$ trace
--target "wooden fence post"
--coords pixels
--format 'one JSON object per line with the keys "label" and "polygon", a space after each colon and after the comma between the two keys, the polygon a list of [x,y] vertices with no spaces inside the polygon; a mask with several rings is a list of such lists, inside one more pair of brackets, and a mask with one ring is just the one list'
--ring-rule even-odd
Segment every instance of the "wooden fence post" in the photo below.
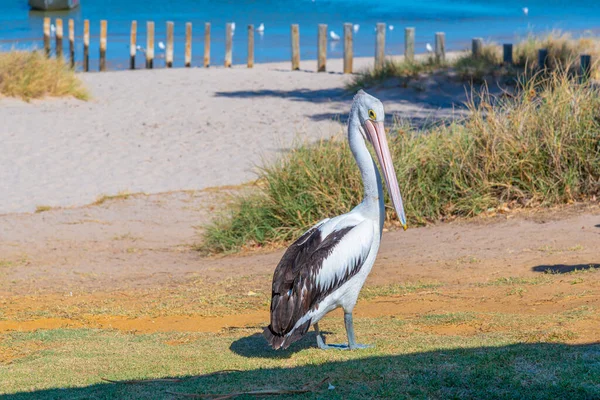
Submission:
{"label": "wooden fence post", "polygon": [[405,43],[404,56],[406,61],[413,61],[415,52],[415,27],[409,27],[405,29]]}
{"label": "wooden fence post", "polygon": [[56,39],[56,57],[58,58],[62,58],[63,56],[63,23],[62,19],[58,18],[56,20],[56,33],[55,31]]}
{"label": "wooden fence post", "polygon": [[154,30],[155,26],[153,21],[147,21],[147,32],[146,55],[146,68],[151,69],[153,68],[154,50]]}
{"label": "wooden fence post", "polygon": [[89,30],[89,21],[87,18],[85,21],[84,19],[83,40],[84,48],[83,65],[83,69],[85,72],[89,72],[89,41],[90,37]]}
{"label": "wooden fence post", "polygon": [[581,79],[582,81],[590,79],[591,75],[591,68],[592,64],[591,55],[586,54],[582,54],[581,56],[580,54],[580,67]]}
{"label": "wooden fence post", "polygon": [[130,69],[134,70],[135,68],[135,61],[137,50],[136,42],[137,36],[137,20],[136,22],[135,20],[131,22],[130,41]]}
{"label": "wooden fence post", "polygon": [[248,36],[247,63],[247,67],[249,68],[253,68],[254,64],[254,24],[249,24],[247,30]]}
{"label": "wooden fence post", "polygon": [[376,42],[375,65],[375,70],[383,67],[385,63],[385,41],[386,23],[377,23],[376,28],[377,33],[376,36]]}
{"label": "wooden fence post", "polygon": [[51,19],[47,17],[44,18],[43,26],[43,30],[44,48],[46,57],[50,57],[51,48],[50,39],[50,31]]}
{"label": "wooden fence post", "polygon": [[210,65],[210,38],[211,24],[209,23],[205,23],[205,30],[204,51],[204,65],[207,69]]}
{"label": "wooden fence post", "polygon": [[318,24],[318,59],[317,72],[326,72],[327,43],[327,24]]}
{"label": "wooden fence post", "polygon": [[166,24],[167,35],[166,39],[166,43],[165,62],[167,68],[172,68],[173,63],[174,47],[174,23],[169,20]]}
{"label": "wooden fence post", "polygon": [[483,46],[483,39],[481,38],[473,38],[472,41],[472,57],[477,58],[481,57]]}
{"label": "wooden fence post", "polygon": [[233,32],[232,23],[227,23],[226,26],[225,50],[225,61],[224,63],[225,67],[231,67],[232,63],[232,42]]}
{"label": "wooden fence post", "polygon": [[192,55],[192,23],[187,21],[186,26],[186,33],[185,54],[185,67],[191,67]]}
{"label": "wooden fence post", "polygon": [[548,50],[546,49],[539,49],[538,54],[538,68],[541,69],[547,69],[548,65],[547,66],[548,56]]}
{"label": "wooden fence post", "polygon": [[353,70],[353,27],[351,23],[344,23],[344,53],[343,72],[346,74],[351,74]]}
{"label": "wooden fence post", "polygon": [[99,71],[106,71],[106,59],[107,37],[107,20],[101,20],[100,31],[100,50]]}
{"label": "wooden fence post", "polygon": [[299,24],[291,24],[291,35],[292,57],[292,70],[300,70],[300,58],[299,35]]}
{"label": "wooden fence post", "polygon": [[511,44],[503,44],[503,63],[506,65],[512,65],[513,63],[513,45]]}
{"label": "wooden fence post", "polygon": [[445,61],[445,33],[441,32],[437,32],[436,34],[435,32],[435,51],[436,61],[439,63],[444,63]]}
{"label": "wooden fence post", "polygon": [[74,21],[73,19],[69,19],[68,23],[69,35],[69,49],[70,67],[74,69],[75,67],[75,50],[74,43],[75,39],[74,26]]}

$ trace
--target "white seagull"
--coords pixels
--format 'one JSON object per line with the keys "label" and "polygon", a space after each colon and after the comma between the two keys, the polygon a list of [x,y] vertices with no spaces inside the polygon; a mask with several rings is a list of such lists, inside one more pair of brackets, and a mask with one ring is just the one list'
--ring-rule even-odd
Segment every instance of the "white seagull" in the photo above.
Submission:
{"label": "white seagull", "polygon": [[145,47],[144,49],[142,46],[138,45],[137,44],[136,49],[139,52],[146,53]]}
{"label": "white seagull", "polygon": [[433,51],[433,49],[430,43],[428,43],[427,42],[426,47],[427,52],[432,53]]}
{"label": "white seagull", "polygon": [[158,42],[158,47],[162,50],[166,49],[165,48],[165,44],[161,41]]}
{"label": "white seagull", "polygon": [[341,39],[340,36],[333,31],[330,31],[330,36],[333,41],[339,41]]}
{"label": "white seagull", "polygon": [[50,32],[52,36],[55,36],[56,30],[56,28],[54,24],[51,24],[50,27]]}
{"label": "white seagull", "polygon": [[358,24],[354,24],[353,27],[353,32],[356,33],[359,31],[360,27],[360,25]]}
{"label": "white seagull", "polygon": [[393,25],[389,25],[389,30],[392,31],[394,30],[394,26]]}
{"label": "white seagull", "polygon": [[233,22],[231,23],[231,27],[232,35],[236,34],[235,33],[235,30],[236,26],[235,22]]}
{"label": "white seagull", "polygon": [[527,16],[528,16],[529,11],[528,7],[523,7],[522,10],[524,15]]}
{"label": "white seagull", "polygon": [[[355,349],[369,347],[355,342],[352,313],[360,291],[375,261],[380,243],[385,217],[384,194],[379,170],[368,149],[367,142],[373,146],[393,204],[402,226],[407,228],[403,204],[384,128],[384,107],[378,99],[361,90],[354,97],[348,121],[348,135],[349,145],[360,170],[364,187],[364,200],[350,212],[336,217],[324,219],[311,228],[289,247],[274,271],[270,312],[270,325],[264,329],[263,335],[273,349],[284,349],[304,336],[312,324],[316,332],[317,344],[320,349]],[[344,319],[348,340],[348,345],[327,345],[319,332],[318,321],[328,313],[341,306],[344,311]]]}
{"label": "white seagull", "polygon": [[265,23],[260,23],[260,24],[256,30],[257,31],[261,33],[264,32],[265,29],[264,24]]}

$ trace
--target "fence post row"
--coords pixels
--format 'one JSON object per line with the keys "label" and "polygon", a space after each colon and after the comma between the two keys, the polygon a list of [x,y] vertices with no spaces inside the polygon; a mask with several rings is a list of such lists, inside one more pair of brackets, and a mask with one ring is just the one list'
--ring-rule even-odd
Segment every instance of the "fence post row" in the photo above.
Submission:
{"label": "fence post row", "polygon": [[351,23],[344,23],[344,53],[343,72],[346,74],[351,74],[353,70],[353,27]]}
{"label": "fence post row", "polygon": [[405,28],[405,45],[404,54],[405,60],[410,61],[414,61],[415,47],[415,28],[411,27],[407,27],[409,28]]}
{"label": "fence post row", "polygon": [[317,72],[326,72],[327,36],[327,24],[318,24],[318,57]]}
{"label": "fence post row", "polygon": [[385,63],[385,39],[386,23],[377,23],[376,28],[376,41],[375,64],[375,70],[383,67]]}
{"label": "fence post row", "polygon": [[291,35],[292,57],[292,70],[300,70],[300,59],[299,36],[299,28],[298,24],[291,24]]}

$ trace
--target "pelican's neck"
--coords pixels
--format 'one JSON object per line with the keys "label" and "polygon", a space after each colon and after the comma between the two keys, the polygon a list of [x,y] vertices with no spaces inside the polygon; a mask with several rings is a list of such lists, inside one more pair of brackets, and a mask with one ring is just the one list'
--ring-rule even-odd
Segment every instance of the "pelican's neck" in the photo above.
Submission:
{"label": "pelican's neck", "polygon": [[381,227],[383,227],[383,221],[385,217],[384,210],[384,196],[381,181],[381,177],[378,169],[367,147],[360,130],[360,123],[355,107],[351,111],[348,126],[348,136],[350,148],[354,156],[360,170],[364,188],[364,197],[360,206],[362,211],[366,214],[380,222]]}

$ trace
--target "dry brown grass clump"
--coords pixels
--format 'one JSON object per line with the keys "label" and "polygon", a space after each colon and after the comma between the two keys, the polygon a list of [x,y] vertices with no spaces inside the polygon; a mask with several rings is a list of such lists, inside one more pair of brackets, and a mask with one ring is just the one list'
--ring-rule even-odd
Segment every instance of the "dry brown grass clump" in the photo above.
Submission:
{"label": "dry brown grass clump", "polygon": [[26,101],[47,96],[61,97],[66,96],[72,96],[78,99],[85,100],[89,98],[89,94],[73,71],[63,60],[51,59],[46,58],[41,52],[14,51],[0,53],[0,95],[11,97],[19,97]]}

